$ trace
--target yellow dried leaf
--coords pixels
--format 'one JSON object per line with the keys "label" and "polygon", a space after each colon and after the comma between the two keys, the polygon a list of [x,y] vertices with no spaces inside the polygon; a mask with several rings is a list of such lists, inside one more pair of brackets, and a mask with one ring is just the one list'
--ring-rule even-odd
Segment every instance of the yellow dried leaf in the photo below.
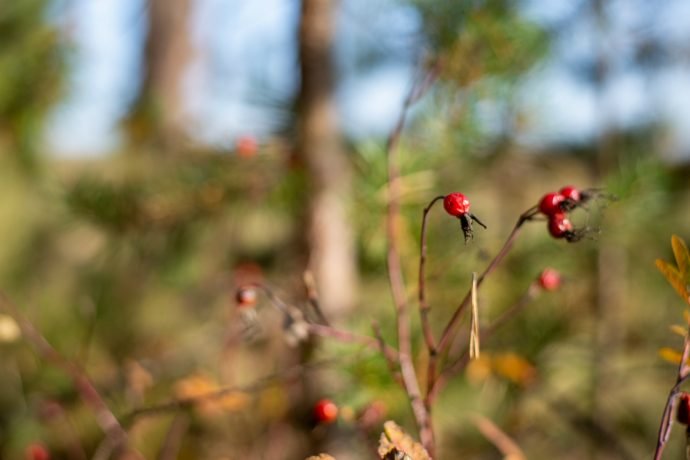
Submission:
{"label": "yellow dried leaf", "polygon": [[469,361],[465,373],[469,382],[473,384],[479,384],[485,381],[492,374],[491,357],[490,353],[484,352],[479,358]]}
{"label": "yellow dried leaf", "polygon": [[536,369],[524,358],[515,353],[509,352],[495,355],[492,360],[492,367],[497,374],[517,384],[526,385],[533,381],[536,375]]}
{"label": "yellow dried leaf", "polygon": [[687,333],[687,326],[677,325],[672,325],[668,328],[675,334],[685,337]]}
{"label": "yellow dried leaf", "polygon": [[407,434],[393,421],[388,421],[384,423],[384,430],[380,438],[378,450],[379,457],[383,460],[389,460],[408,457],[412,460],[431,460],[431,458],[423,446],[415,441]]}
{"label": "yellow dried leaf", "polygon": [[678,351],[674,349],[668,347],[664,347],[659,349],[658,353],[661,358],[666,361],[675,364],[679,364],[682,358],[682,354]]}
{"label": "yellow dried leaf", "polygon": [[657,258],[656,265],[659,270],[684,301],[690,304],[690,295],[683,278],[677,269],[667,262]]}
{"label": "yellow dried leaf", "polygon": [[208,415],[214,415],[222,411],[238,411],[244,409],[249,403],[249,395],[240,391],[233,391],[221,389],[218,384],[209,377],[204,375],[193,375],[178,382],[175,386],[175,393],[178,398],[182,400],[193,400],[197,408]]}
{"label": "yellow dried leaf", "polygon": [[690,266],[690,255],[687,246],[683,240],[676,235],[672,235],[672,247],[676,261],[677,266],[683,278],[687,278],[688,270]]}

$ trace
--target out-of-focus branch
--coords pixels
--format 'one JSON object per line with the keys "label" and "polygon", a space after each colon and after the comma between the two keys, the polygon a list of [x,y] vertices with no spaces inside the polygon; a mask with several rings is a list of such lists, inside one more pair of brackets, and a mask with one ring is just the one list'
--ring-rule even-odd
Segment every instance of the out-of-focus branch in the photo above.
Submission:
{"label": "out-of-focus branch", "polygon": [[501,452],[505,459],[516,460],[526,460],[524,453],[515,441],[503,431],[494,423],[489,419],[480,415],[472,415],[472,421],[480,432]]}
{"label": "out-of-focus branch", "polygon": [[678,394],[682,385],[690,378],[690,366],[687,364],[690,357],[690,323],[684,341],[684,346],[682,356],[679,364],[676,383],[670,390],[661,420],[659,430],[657,444],[654,456],[654,460],[660,460],[670,435],[673,422],[673,416]]}
{"label": "out-of-focus branch", "polygon": [[0,291],[0,308],[13,317],[21,329],[24,339],[31,344],[42,359],[54,365],[70,376],[74,387],[84,402],[94,415],[97,423],[106,435],[105,443],[114,451],[122,451],[126,450],[137,458],[142,458],[140,454],[128,446],[128,435],[105,401],[86,374],[74,363],[63,357],[47,340],[29,320],[23,316],[15,305],[4,293]]}

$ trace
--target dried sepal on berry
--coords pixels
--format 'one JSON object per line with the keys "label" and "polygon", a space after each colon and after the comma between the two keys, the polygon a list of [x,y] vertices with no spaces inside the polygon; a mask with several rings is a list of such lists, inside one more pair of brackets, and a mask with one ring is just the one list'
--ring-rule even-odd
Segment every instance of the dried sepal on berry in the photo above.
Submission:
{"label": "dried sepal on berry", "polygon": [[679,394],[677,401],[676,417],[677,422],[686,426],[690,424],[690,394],[686,392],[683,392]]}

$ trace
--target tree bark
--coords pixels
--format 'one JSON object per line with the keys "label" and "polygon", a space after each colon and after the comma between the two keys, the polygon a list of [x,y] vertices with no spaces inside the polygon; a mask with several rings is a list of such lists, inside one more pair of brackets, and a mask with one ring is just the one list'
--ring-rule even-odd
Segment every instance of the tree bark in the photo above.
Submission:
{"label": "tree bark", "polygon": [[341,137],[334,94],[335,83],[332,50],[334,31],[334,0],[303,0],[299,33],[299,53],[301,73],[301,84],[298,100],[298,154],[307,169],[309,180],[309,195],[306,242],[309,252],[309,267],[314,275],[323,309],[336,317],[354,306],[357,280],[354,241],[348,211],[351,189],[351,169]]}
{"label": "tree bark", "polygon": [[130,139],[135,143],[154,143],[166,149],[177,145],[186,138],[188,120],[186,115],[182,84],[192,53],[189,22],[192,0],[147,0],[148,32],[145,45],[143,79],[140,91],[126,122],[126,126]]}

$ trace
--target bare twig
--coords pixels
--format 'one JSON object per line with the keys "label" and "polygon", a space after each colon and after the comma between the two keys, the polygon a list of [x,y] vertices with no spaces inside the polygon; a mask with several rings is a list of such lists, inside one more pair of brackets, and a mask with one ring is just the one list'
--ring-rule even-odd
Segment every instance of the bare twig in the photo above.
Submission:
{"label": "bare twig", "polygon": [[312,273],[310,270],[306,270],[303,275],[303,279],[305,286],[306,292],[310,305],[316,314],[320,322],[325,325],[329,325],[329,322],[323,312],[321,308],[315,281]]}
{"label": "bare twig", "polygon": [[[420,255],[419,270],[418,289],[420,316],[421,323],[426,345],[430,355],[436,354],[436,347],[428,316],[430,307],[426,299],[426,291],[425,286],[426,282],[425,269],[427,253],[427,237],[426,232],[428,216],[431,209],[437,201],[444,199],[444,196],[437,196],[424,208],[423,212],[420,241]],[[432,368],[428,370],[429,375],[434,372]]]}
{"label": "bare twig", "polygon": [[94,414],[96,421],[105,434],[107,444],[111,446],[111,450],[122,450],[127,449],[139,459],[141,455],[127,446],[129,436],[88,377],[77,365],[63,357],[47,340],[29,320],[23,316],[15,305],[4,293],[0,291],[0,307],[13,317],[19,326],[25,339],[31,344],[42,359],[51,363],[69,375],[76,390],[84,402]]}
{"label": "bare twig", "polygon": [[158,460],[175,460],[178,456],[182,439],[190,424],[188,417],[181,415],[177,415],[173,420],[167,432],[162,446],[158,455]]}
{"label": "bare twig", "polygon": [[682,385],[687,381],[690,376],[690,366],[687,364],[690,357],[690,323],[684,341],[684,346],[682,356],[678,368],[676,383],[670,390],[661,420],[659,430],[657,444],[654,456],[654,460],[660,460],[670,435],[673,422],[673,416],[678,394]]}
{"label": "bare twig", "polygon": [[389,348],[386,344],[383,337],[381,331],[380,326],[377,321],[372,321],[372,329],[381,349],[385,358],[390,372],[392,377],[404,388],[404,384],[401,377],[400,373],[398,369],[398,359],[397,355],[392,354],[388,352]]}
{"label": "bare twig", "polygon": [[524,453],[515,441],[503,431],[493,422],[489,419],[480,415],[473,415],[472,420],[479,431],[501,452],[505,459],[516,460],[526,460]]}
{"label": "bare twig", "polygon": [[388,189],[388,199],[386,221],[388,277],[396,310],[400,370],[405,387],[419,431],[420,440],[426,449],[433,455],[434,447],[434,438],[430,415],[422,397],[412,358],[409,312],[407,306],[407,296],[403,277],[398,245],[400,205],[399,201],[400,191],[399,170],[396,159],[397,148],[405,123],[408,110],[432,85],[436,77],[436,71],[424,73],[422,78],[413,84],[408,95],[405,100],[397,122],[388,139],[386,147],[388,177],[387,181]]}
{"label": "bare twig", "polygon": [[299,377],[306,372],[317,369],[334,362],[334,360],[326,360],[322,361],[295,365],[279,372],[262,378],[248,385],[240,386],[227,386],[203,394],[182,398],[172,400],[135,409],[126,414],[122,417],[124,425],[130,426],[135,420],[141,417],[147,417],[167,414],[167,413],[190,408],[201,402],[210,401],[222,398],[230,394],[237,393],[246,393],[255,392],[270,387],[279,383],[288,382]]}

